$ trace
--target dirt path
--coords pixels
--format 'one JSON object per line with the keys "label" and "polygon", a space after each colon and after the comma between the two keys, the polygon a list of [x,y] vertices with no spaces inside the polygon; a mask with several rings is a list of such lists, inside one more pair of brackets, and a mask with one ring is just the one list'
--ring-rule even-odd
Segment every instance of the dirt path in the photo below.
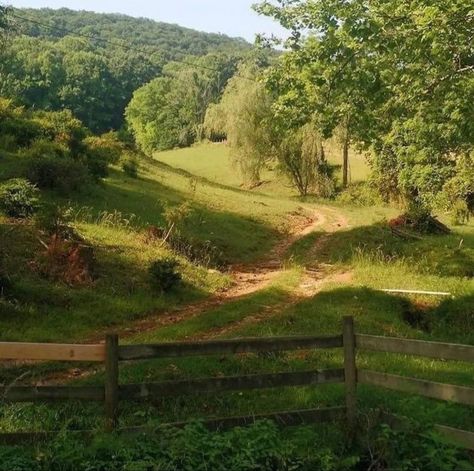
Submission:
{"label": "dirt path", "polygon": [[[182,322],[228,303],[236,301],[269,286],[273,280],[284,272],[285,257],[293,244],[302,238],[318,230],[323,230],[324,234],[319,238],[310,250],[310,256],[317,258],[317,253],[323,250],[325,243],[334,232],[345,229],[349,226],[347,219],[335,209],[326,207],[317,208],[301,207],[309,216],[298,214],[299,218],[293,217],[291,229],[287,237],[279,241],[263,261],[251,264],[241,264],[232,266],[229,271],[233,281],[231,286],[208,299],[185,305],[171,311],[152,314],[117,331],[121,339],[129,338]],[[351,272],[333,273],[327,265],[321,264],[305,269],[298,284],[284,302],[268,306],[256,314],[252,313],[221,328],[209,330],[195,335],[192,339],[204,339],[231,333],[241,327],[253,323],[278,315],[288,307],[302,299],[314,296],[328,283],[338,283],[345,284],[351,281]],[[44,375],[38,384],[56,384],[76,378],[89,376],[95,372],[95,368],[74,368]],[[92,338],[87,343],[103,342],[104,335],[102,331]]]}
{"label": "dirt path", "polygon": [[[130,326],[118,330],[120,337],[125,338],[156,330],[162,327],[178,323],[201,314],[230,302],[236,301],[269,286],[273,280],[283,273],[286,254],[293,244],[303,237],[319,229],[324,229],[326,233],[319,238],[311,252],[313,254],[318,252],[332,233],[348,227],[348,220],[335,209],[327,207],[322,207],[318,209],[307,207],[301,207],[308,216],[300,214],[293,218],[290,232],[288,236],[279,241],[264,260],[258,263],[233,265],[228,272],[234,281],[230,287],[217,293],[209,299],[186,305],[169,312],[160,313],[135,322]],[[326,266],[322,266],[316,269],[311,268],[306,269],[299,284],[288,298],[288,302],[273,307],[282,311],[286,304],[290,305],[300,299],[314,296],[325,284],[335,282],[348,282],[350,277],[347,273],[329,274]],[[100,341],[104,336],[99,336],[93,341]]]}

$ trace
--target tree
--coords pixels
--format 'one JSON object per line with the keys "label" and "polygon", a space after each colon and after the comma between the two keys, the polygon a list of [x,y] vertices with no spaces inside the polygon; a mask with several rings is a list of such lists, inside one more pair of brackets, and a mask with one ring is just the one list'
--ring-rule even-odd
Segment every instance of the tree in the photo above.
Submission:
{"label": "tree", "polygon": [[223,122],[219,126],[227,137],[228,143],[231,149],[232,156],[242,175],[246,184],[252,186],[260,182],[260,173],[262,168],[268,160],[272,158],[273,150],[273,129],[271,124],[272,116],[271,108],[272,100],[262,81],[258,80],[261,71],[255,64],[242,62],[239,66],[237,75],[231,79],[226,87],[219,105],[210,109],[210,113],[220,115]]}
{"label": "tree", "polygon": [[331,196],[333,189],[330,170],[327,164],[325,157],[322,138],[316,127],[310,123],[297,130],[292,129],[287,132],[285,137],[276,148],[277,156],[280,166],[285,174],[289,177],[301,196],[307,196],[310,192],[324,197]]}
{"label": "tree", "polygon": [[218,101],[223,90],[229,79],[235,71],[236,58],[229,56],[212,54],[198,59],[189,59],[188,64],[176,63],[170,63],[164,70],[166,76],[155,79],[135,92],[134,96],[126,110],[126,118],[138,144],[142,150],[149,154],[157,150],[162,150],[180,146],[187,146],[204,137],[204,123],[206,111],[209,105]]}
{"label": "tree", "polygon": [[471,103],[474,98],[474,52],[473,48],[474,14],[468,0],[441,1],[405,0],[395,1],[375,0],[360,0],[348,2],[329,0],[322,2],[299,0],[287,1],[262,1],[256,8],[260,13],[273,17],[292,32],[287,42],[290,52],[284,54],[268,83],[278,97],[276,108],[281,115],[300,124],[316,119],[324,137],[331,135],[340,124],[347,120],[350,139],[373,151],[372,161],[381,190],[389,197],[397,197],[428,212],[437,205],[437,195],[457,171],[456,162],[471,152],[474,144],[474,123]]}
{"label": "tree", "polygon": [[8,14],[9,12],[9,8],[5,6],[0,5],[0,40],[2,40],[3,41],[7,34],[10,28],[10,23]]}
{"label": "tree", "polygon": [[[175,59],[190,63],[200,61],[191,55],[202,56],[215,51],[215,59],[203,59],[203,66],[220,69],[219,57],[223,54],[230,56],[245,53],[251,46],[244,41],[220,35],[201,33],[174,25],[155,22],[151,20],[130,18],[123,15],[109,15],[67,10],[40,9],[22,11],[17,14],[33,21],[21,20],[17,27],[22,34],[13,38],[7,52],[1,49],[0,74],[0,95],[15,99],[18,103],[31,107],[53,110],[70,109],[92,130],[100,133],[113,129],[120,129],[124,123],[124,111],[135,90],[162,74],[166,64]],[[189,66],[174,64],[170,69],[170,73],[190,73]],[[0,37],[7,24],[5,13],[6,9],[2,7],[0,19]],[[193,82],[191,77],[187,77],[188,85],[199,89],[200,85]],[[202,113],[198,102],[196,110],[189,108],[190,113]],[[196,81],[202,80],[205,74],[197,73]],[[221,78],[225,86],[225,66]],[[201,130],[196,128],[191,132],[198,135]],[[194,68],[194,72],[207,69]]]}
{"label": "tree", "polygon": [[325,160],[322,138],[314,123],[298,126],[281,119],[274,109],[275,104],[273,96],[269,92],[263,79],[263,70],[254,63],[244,61],[239,67],[239,73],[229,81],[220,103],[210,109],[207,118],[207,128],[218,129],[226,134],[232,155],[242,174],[247,185],[254,186],[260,181],[260,172],[265,165],[270,162],[276,163],[302,196],[312,192],[326,195],[331,186],[328,169]]}

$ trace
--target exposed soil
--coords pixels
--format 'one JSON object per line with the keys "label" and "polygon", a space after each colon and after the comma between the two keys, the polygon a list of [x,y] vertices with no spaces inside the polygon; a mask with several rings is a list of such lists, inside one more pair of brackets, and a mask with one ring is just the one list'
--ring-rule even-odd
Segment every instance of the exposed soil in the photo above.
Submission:
{"label": "exposed soil", "polygon": [[[284,271],[285,255],[292,245],[301,238],[319,229],[324,229],[326,234],[319,238],[311,252],[315,257],[332,233],[348,227],[348,220],[335,209],[322,206],[321,210],[302,208],[298,213],[290,214],[291,228],[289,235],[278,242],[265,259],[260,262],[249,264],[240,264],[232,266],[229,271],[233,281],[230,287],[217,293],[211,298],[186,305],[168,312],[148,316],[144,319],[135,322],[131,325],[118,331],[121,338],[133,336],[137,334],[158,329],[160,327],[181,322],[229,302],[235,301],[248,295],[266,288],[277,277]],[[350,282],[351,273],[329,273],[327,264],[318,267],[306,269],[299,284],[284,304],[290,305],[300,299],[314,296],[325,284],[334,282],[344,284]],[[275,310],[282,310],[284,305],[273,306]],[[99,341],[103,339],[102,335],[90,340]],[[307,217],[303,212],[310,213]]]}

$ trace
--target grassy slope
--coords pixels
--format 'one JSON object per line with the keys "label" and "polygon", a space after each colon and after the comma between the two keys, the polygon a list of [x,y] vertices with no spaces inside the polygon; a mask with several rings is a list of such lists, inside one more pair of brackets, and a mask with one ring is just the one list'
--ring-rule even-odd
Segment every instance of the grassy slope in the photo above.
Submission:
{"label": "grassy slope", "polygon": [[[233,165],[230,149],[223,142],[221,144],[199,144],[194,147],[156,153],[155,158],[159,161],[199,177],[204,178],[210,181],[237,188],[241,186],[242,180],[237,168]],[[255,192],[284,197],[296,197],[297,193],[282,176],[274,170],[265,169],[261,176],[263,183]],[[351,181],[356,182],[366,180],[369,170],[368,165],[362,155],[351,149],[349,154],[350,162],[350,175]],[[338,179],[342,179],[342,157],[341,152],[336,144],[332,142],[328,142],[325,149],[328,162],[337,167],[336,175]]]}
{"label": "grassy slope", "polygon": [[[232,262],[244,262],[262,257],[271,247],[288,225],[288,212],[304,213],[298,202],[256,194],[236,188],[200,180],[194,187],[190,184],[192,177],[150,160],[142,165],[140,179],[131,179],[115,169],[102,185],[88,188],[71,200],[59,198],[55,195],[43,195],[44,204],[57,203],[74,208],[76,227],[88,242],[94,246],[97,260],[97,280],[90,286],[71,288],[63,284],[44,280],[33,271],[30,264],[43,249],[38,239],[39,234],[31,225],[15,224],[0,216],[0,245],[6,248],[5,264],[14,281],[14,289],[9,300],[0,302],[0,339],[32,341],[76,341],[98,336],[97,332],[116,325],[121,325],[146,313],[172,309],[178,305],[207,296],[229,283],[226,276],[193,265],[182,259],[186,285],[179,293],[161,296],[149,289],[147,267],[152,260],[169,255],[168,251],[158,243],[147,243],[144,238],[148,225],[164,226],[163,212],[166,207],[189,201],[194,211],[184,229],[185,235],[202,242],[209,241],[222,252],[225,260]],[[15,155],[2,155],[0,179],[9,178],[17,172],[22,160]]]}
{"label": "grassy slope", "polygon": [[[310,234],[295,244],[288,253],[298,265],[276,278],[267,288],[178,323],[131,337],[128,342],[177,340],[222,335],[230,337],[245,335],[330,334],[340,332],[341,318],[349,313],[356,316],[358,330],[367,333],[474,343],[472,334],[474,286],[474,223],[457,229],[450,237],[427,237],[423,241],[403,242],[393,236],[378,220],[394,213],[388,208],[343,208],[331,206],[348,219],[349,227],[331,235],[320,232]],[[220,159],[221,146],[207,146],[158,155],[159,159],[185,169],[179,172],[152,162],[147,164],[146,179],[135,183],[116,173],[107,181],[109,200],[104,198],[97,204],[95,195],[80,204],[94,204],[97,209],[117,207],[124,212],[134,212],[146,221],[153,217],[147,211],[152,201],[161,198],[178,202],[185,198],[193,198],[195,203],[212,216],[226,214],[220,221],[211,219],[203,233],[215,232],[216,241],[230,241],[227,250],[234,256],[252,257],[260,255],[265,239],[286,222],[286,214],[298,207],[298,202],[275,192],[266,196],[264,187],[250,193],[234,187],[235,181],[225,160],[206,169],[203,163],[209,154],[213,160]],[[343,392],[337,385],[321,388],[289,388],[282,390],[212,396],[175,400],[158,399],[148,406],[123,404],[123,422],[129,424],[203,416],[319,405],[342,404]],[[341,365],[341,352],[314,352],[265,356],[244,355],[239,357],[140,362],[123,366],[120,373],[122,382],[229,374],[334,366]],[[466,408],[412,396],[361,387],[361,405],[384,404],[394,411],[408,414],[425,421],[438,421],[474,430],[474,412]],[[472,366],[454,362],[444,362],[394,355],[360,354],[359,364],[371,368],[473,386]],[[96,422],[101,409],[92,405],[79,413],[75,406],[34,409],[23,405],[5,412],[0,424],[8,429],[11,425],[29,427],[33,412],[36,427],[53,427],[57,410],[65,417],[75,416],[74,426],[86,426]],[[328,262],[334,271],[352,271],[352,281],[344,285],[330,284],[312,298],[287,302],[302,275],[301,265]],[[400,297],[381,293],[378,288],[409,288],[450,290],[456,297],[447,300],[423,297]],[[198,173],[196,192],[192,190],[194,178],[185,172]],[[95,382],[100,380],[100,373],[84,381]],[[227,215],[232,215],[236,224],[229,224]],[[151,222],[159,223],[159,211]],[[239,244],[256,244],[246,249]],[[96,225],[91,225],[91,234],[97,231]],[[237,228],[246,241],[239,240]],[[234,226],[236,230],[229,238],[229,232]]]}

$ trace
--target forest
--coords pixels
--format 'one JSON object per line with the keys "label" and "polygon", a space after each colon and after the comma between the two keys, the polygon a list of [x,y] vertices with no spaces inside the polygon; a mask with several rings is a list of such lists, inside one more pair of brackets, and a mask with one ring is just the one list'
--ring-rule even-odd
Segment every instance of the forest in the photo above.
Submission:
{"label": "forest", "polygon": [[[474,470],[474,218],[474,9],[468,0],[259,0],[252,12],[283,27],[287,35],[281,38],[261,32],[252,44],[246,40],[126,15],[59,9],[22,9],[0,5],[0,471],[83,471],[170,470],[303,471]],[[69,352],[63,362],[39,355],[43,348]],[[96,357],[73,358],[76,352],[95,351]],[[281,342],[296,349],[261,348]],[[327,417],[321,424],[302,417]],[[116,346],[116,371],[111,359]]]}

